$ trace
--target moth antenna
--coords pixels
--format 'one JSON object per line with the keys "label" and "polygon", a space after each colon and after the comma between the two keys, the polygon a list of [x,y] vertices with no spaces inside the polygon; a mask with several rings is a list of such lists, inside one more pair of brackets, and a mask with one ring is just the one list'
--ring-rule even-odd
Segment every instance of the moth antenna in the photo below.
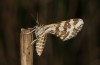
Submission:
{"label": "moth antenna", "polygon": [[39,26],[38,16],[38,12],[37,14],[37,18],[36,22]]}
{"label": "moth antenna", "polygon": [[37,16],[36,20],[32,14],[31,13],[32,18],[36,21],[37,25],[37,26],[33,27],[33,30],[27,33],[23,33],[25,34],[29,34],[35,31],[38,26],[39,25],[38,18],[38,14],[37,12]]}
{"label": "moth antenna", "polygon": [[32,18],[36,21],[37,25],[39,25],[38,16],[38,12],[35,20],[35,18],[31,13]]}
{"label": "moth antenna", "polygon": [[[36,21],[35,17],[31,14],[32,18]],[[37,21],[36,23],[38,24]]]}

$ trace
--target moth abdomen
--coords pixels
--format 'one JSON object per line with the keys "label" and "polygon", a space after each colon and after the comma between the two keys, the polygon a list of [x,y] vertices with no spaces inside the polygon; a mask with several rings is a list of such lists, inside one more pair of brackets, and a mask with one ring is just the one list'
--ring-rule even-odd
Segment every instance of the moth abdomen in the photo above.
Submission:
{"label": "moth abdomen", "polygon": [[39,56],[42,54],[45,44],[46,40],[46,35],[43,35],[42,37],[41,35],[36,44],[36,51]]}

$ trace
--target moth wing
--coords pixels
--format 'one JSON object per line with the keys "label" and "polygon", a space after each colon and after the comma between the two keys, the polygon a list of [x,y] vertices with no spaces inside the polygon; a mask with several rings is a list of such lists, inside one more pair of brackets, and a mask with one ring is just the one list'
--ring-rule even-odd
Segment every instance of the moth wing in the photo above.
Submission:
{"label": "moth wing", "polygon": [[47,25],[46,33],[48,33],[56,35],[58,38],[59,36],[61,40],[65,41],[72,38],[76,36],[78,32],[82,29],[83,24],[83,20],[81,19],[69,19],[71,20],[62,21],[59,23],[55,24],[51,24]]}
{"label": "moth wing", "polygon": [[80,32],[82,28],[84,23],[82,19],[72,19],[68,20],[70,22],[64,22],[70,25],[71,26],[67,27],[67,30],[61,31],[61,33],[66,32],[64,35],[61,35],[59,36],[61,40],[62,39],[64,41],[65,41],[74,37]]}

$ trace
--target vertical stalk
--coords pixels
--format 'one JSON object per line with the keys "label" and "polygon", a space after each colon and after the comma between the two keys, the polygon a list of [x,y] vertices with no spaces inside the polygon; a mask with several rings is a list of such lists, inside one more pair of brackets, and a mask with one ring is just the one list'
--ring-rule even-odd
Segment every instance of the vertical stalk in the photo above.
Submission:
{"label": "vertical stalk", "polygon": [[[21,29],[21,33],[20,33],[20,54],[21,54],[21,65],[33,65],[33,47],[32,46],[30,46],[32,41],[33,41],[33,33],[30,33],[30,34],[24,34],[24,33],[27,33],[30,32],[32,30],[31,28],[28,28],[28,29],[24,29],[23,28]],[[30,47],[29,46],[30,46]],[[29,48],[28,47],[29,47]]]}

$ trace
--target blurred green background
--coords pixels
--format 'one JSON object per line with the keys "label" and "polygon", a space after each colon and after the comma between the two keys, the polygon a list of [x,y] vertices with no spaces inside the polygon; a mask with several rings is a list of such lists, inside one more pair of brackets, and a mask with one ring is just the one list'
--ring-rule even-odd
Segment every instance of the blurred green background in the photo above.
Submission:
{"label": "blurred green background", "polygon": [[82,18],[84,21],[84,26],[82,30],[76,37],[64,42],[63,43],[60,39],[53,35],[49,34],[48,35],[47,41],[43,52],[42,56],[37,56],[35,49],[34,52],[34,65],[100,65],[100,0],[1,0],[0,3],[0,65],[20,65],[20,32],[21,28],[26,28],[31,27],[31,28],[38,24],[36,24],[36,17],[38,12],[39,23],[45,25],[59,22],[63,20],[66,20],[74,18]]}

